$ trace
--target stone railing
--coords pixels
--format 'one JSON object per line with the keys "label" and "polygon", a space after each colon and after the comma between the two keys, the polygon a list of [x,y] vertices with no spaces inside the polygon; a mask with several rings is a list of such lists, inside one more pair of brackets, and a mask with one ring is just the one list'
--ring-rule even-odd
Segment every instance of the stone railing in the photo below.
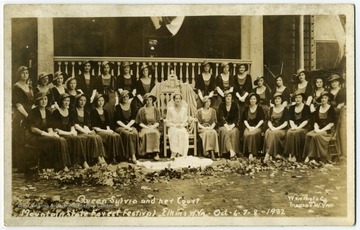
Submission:
{"label": "stone railing", "polygon": [[231,59],[218,59],[196,58],[164,58],[142,57],[74,57],[56,56],[54,59],[54,71],[63,71],[69,76],[76,76],[82,73],[82,61],[88,60],[93,62],[92,70],[92,74],[96,76],[101,74],[101,63],[104,61],[108,61],[112,63],[113,67],[111,71],[111,75],[117,76],[120,74],[121,68],[121,63],[126,61],[133,63],[131,70],[131,74],[136,76],[138,80],[140,74],[139,72],[142,65],[145,64],[152,66],[152,74],[159,83],[167,79],[170,74],[170,68],[174,68],[174,72],[183,82],[187,82],[194,86],[194,77],[201,73],[201,65],[205,59],[212,63],[211,72],[217,76],[221,71],[221,63],[226,62],[232,63],[230,71],[232,75],[236,72],[237,66],[240,64],[247,64],[249,68],[248,72],[251,72],[251,60]]}

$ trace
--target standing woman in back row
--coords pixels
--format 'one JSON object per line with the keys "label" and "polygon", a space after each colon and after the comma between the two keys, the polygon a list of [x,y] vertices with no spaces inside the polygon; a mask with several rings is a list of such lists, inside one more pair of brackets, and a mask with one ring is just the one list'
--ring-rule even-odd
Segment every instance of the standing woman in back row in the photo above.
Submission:
{"label": "standing woman in back row", "polygon": [[226,90],[230,90],[230,92],[233,92],[233,79],[230,74],[230,63],[226,62],[225,62],[221,64],[221,68],[222,72],[216,77],[216,88],[219,94],[223,97],[224,97],[224,91]]}
{"label": "standing woman in back row", "polygon": [[[130,98],[133,98],[136,94],[136,77],[135,75],[131,75],[131,69],[132,63],[128,62],[122,62],[121,65],[122,71],[120,75],[118,75],[117,80],[117,89],[119,94],[121,94],[123,90],[127,90],[130,94],[129,95]],[[119,102],[121,101],[120,99]]]}
{"label": "standing woman in back row", "polygon": [[[96,76],[92,75],[91,71],[92,69],[92,62],[88,60],[87,60],[83,62],[82,67],[82,73],[78,76],[76,77],[77,83],[77,89],[81,90],[88,98],[94,98],[96,93]],[[90,112],[92,108],[90,101],[86,104],[86,110]]]}
{"label": "standing woman in back row", "polygon": [[313,91],[311,83],[307,81],[306,76],[307,78],[308,72],[304,70],[306,69],[298,69],[296,75],[294,75],[294,80],[296,83],[292,92],[299,92],[305,94],[305,104],[309,106],[310,106],[313,99],[312,95]]}
{"label": "standing woman in back row", "polygon": [[38,84],[36,88],[34,90],[34,95],[35,95],[39,92],[41,92],[47,95],[48,101],[47,108],[50,108],[50,104],[53,100],[51,89],[49,86],[49,85],[52,81],[53,75],[45,72],[41,72],[38,76]]}
{"label": "standing woman in back row", "polygon": [[115,105],[118,103],[118,99],[116,86],[117,86],[116,78],[112,75],[111,74],[112,64],[107,61],[103,61],[101,67],[102,67],[102,71],[101,75],[97,77],[96,85],[97,87],[97,92],[98,94],[102,94],[107,102],[104,106],[104,108],[107,112],[109,115],[109,121],[112,127],[113,123],[113,117],[115,109]]}
{"label": "standing woman in back row", "polygon": [[215,77],[211,72],[211,63],[205,60],[202,64],[202,72],[201,74],[197,76],[195,83],[195,90],[198,96],[197,104],[197,108],[201,108],[203,103],[203,99],[206,95],[210,98],[208,99],[212,98],[215,88],[216,84],[215,83]]}
{"label": "standing woman in back row", "polygon": [[61,93],[62,94],[67,93],[64,84],[64,76],[62,72],[60,71],[59,71],[54,74],[53,83],[54,87],[52,88],[51,89],[53,100],[52,102],[49,102],[53,105],[55,105],[55,109],[58,108],[59,101]]}
{"label": "standing woman in back row", "polygon": [[[275,77],[276,82],[276,86],[272,91],[273,94],[281,94],[282,96],[282,105],[283,107],[287,107],[290,101],[290,92],[289,88],[284,85],[284,77],[283,75],[279,75]],[[273,101],[270,103],[274,104],[274,101]]]}
{"label": "standing woman in back row", "polygon": [[138,101],[138,108],[142,107],[141,106],[146,104],[143,97],[144,97],[144,95],[151,92],[155,85],[155,81],[152,77],[151,73],[150,72],[150,66],[146,65],[143,65],[140,70],[141,76],[140,74],[140,79],[137,81],[136,86],[136,90]]}
{"label": "standing woman in back row", "polygon": [[256,86],[253,90],[253,92],[257,94],[259,97],[257,102],[260,107],[261,107],[263,111],[265,116],[265,121],[264,119],[265,124],[267,123],[270,105],[271,96],[271,92],[270,88],[266,85],[264,76],[260,76],[254,81],[254,85]]}
{"label": "standing woman in back row", "polygon": [[13,159],[16,164],[18,160],[20,160],[22,156],[21,152],[25,143],[24,130],[21,125],[24,119],[28,117],[28,113],[31,111],[33,104],[34,94],[31,86],[28,85],[29,76],[29,72],[27,66],[22,66],[17,70],[18,80],[13,86],[12,89],[12,95],[13,115],[12,126],[13,130],[12,135],[12,145],[14,153],[13,156],[16,159]]}
{"label": "standing woman in back row", "polygon": [[247,97],[252,90],[252,80],[251,76],[248,72],[248,65],[246,64],[239,64],[238,69],[238,73],[233,77],[234,79],[234,91],[235,95],[238,100],[238,104],[240,112],[240,114],[242,114],[244,110],[246,105],[245,102]]}

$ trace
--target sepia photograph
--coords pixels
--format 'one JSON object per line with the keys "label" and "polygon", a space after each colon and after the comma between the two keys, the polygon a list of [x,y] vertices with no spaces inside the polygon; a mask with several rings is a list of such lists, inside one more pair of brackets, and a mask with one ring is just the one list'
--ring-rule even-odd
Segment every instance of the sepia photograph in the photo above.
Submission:
{"label": "sepia photograph", "polygon": [[355,6],[351,4],[246,4],[140,5],[4,4],[4,70],[3,74],[4,94],[4,226],[351,226],[355,224],[355,18]]}

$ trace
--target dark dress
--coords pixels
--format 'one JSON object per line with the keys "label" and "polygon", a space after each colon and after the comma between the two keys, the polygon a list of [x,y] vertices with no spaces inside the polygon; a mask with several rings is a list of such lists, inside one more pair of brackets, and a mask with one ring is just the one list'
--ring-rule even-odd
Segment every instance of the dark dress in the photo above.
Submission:
{"label": "dark dress", "polygon": [[[317,133],[314,131],[309,132],[306,136],[304,150],[303,155],[304,159],[307,155],[310,159],[311,158],[330,160],[330,157],[328,153],[328,143],[332,136],[334,131],[334,127],[326,132],[321,132]],[[331,106],[325,113],[320,113],[320,106],[314,114],[315,118],[314,119],[318,125],[320,130],[321,129],[332,122],[335,126],[336,117],[336,113],[334,108]]]}
{"label": "dark dress", "polygon": [[340,109],[337,108],[338,105],[342,103],[346,103],[346,88],[340,88],[340,89],[337,94],[333,94],[334,98],[330,103],[334,108],[336,112],[337,117],[338,117],[340,113]]}
{"label": "dark dress", "polygon": [[[300,129],[294,130],[289,129],[287,132],[286,137],[286,141],[285,146],[284,155],[288,155],[290,154],[294,156],[299,160],[303,160],[303,152],[305,141],[305,137],[309,129],[309,122],[306,126]],[[305,104],[302,110],[298,113],[295,112],[295,107],[296,105],[291,106],[289,109],[289,121],[293,121],[295,125],[299,126],[302,123],[307,120],[309,121],[310,117],[310,107]]]}
{"label": "dark dress", "polygon": [[[105,150],[102,142],[102,138],[99,135],[95,134],[90,134],[78,133],[78,137],[80,137],[82,141],[85,148],[85,153],[86,161],[89,163],[93,163],[95,158],[101,157],[105,157]],[[79,125],[83,128],[86,126],[90,128],[91,128],[90,114],[88,112],[84,111],[84,117],[81,117],[78,113],[77,109],[75,108],[73,109],[72,109],[70,114],[72,123],[75,125],[75,124]]]}
{"label": "dark dress", "polygon": [[27,142],[39,150],[40,154],[45,160],[45,168],[53,168],[56,170],[61,170],[66,166],[70,166],[71,164],[68,146],[66,139],[62,137],[54,137],[42,136],[38,134],[31,131],[31,128],[34,127],[47,132],[50,127],[51,122],[50,121],[51,115],[50,111],[46,110],[46,116],[43,120],[40,111],[38,107],[35,107],[30,113],[27,119],[27,123],[29,128],[27,132]]}
{"label": "dark dress", "polygon": [[[96,133],[102,138],[105,149],[106,155],[107,153],[108,158],[112,159],[117,158],[121,158],[124,154],[124,150],[122,141],[120,135],[114,132],[115,133],[103,132],[105,131],[101,131]],[[97,109],[93,109],[90,114],[91,126],[93,128],[98,127],[96,128],[107,129],[107,126],[111,127],[110,126],[110,121],[108,112],[104,109],[103,111],[104,111],[102,115],[98,113]]]}
{"label": "dark dress", "polygon": [[[48,103],[52,104],[51,105],[55,103],[56,102],[59,106],[60,102],[59,101],[61,93],[58,90],[55,86],[49,90],[51,90],[52,97],[52,101]],[[64,92],[67,93],[67,91],[65,87],[64,90],[65,88]]]}
{"label": "dark dress", "polygon": [[25,92],[18,84],[14,84],[12,88],[12,108],[13,112],[12,121],[12,150],[13,156],[14,166],[17,165],[21,158],[23,153],[23,149],[25,145],[24,127],[23,127],[22,123],[26,117],[21,113],[20,113],[16,107],[17,104],[21,104],[27,113],[31,112],[31,107],[34,103],[34,94],[32,89],[29,85],[29,92]]}
{"label": "dark dress", "polygon": [[[63,135],[62,137],[66,139],[67,142],[72,165],[80,164],[84,162],[86,160],[85,151],[85,147],[81,139],[82,138],[78,136],[68,135]],[[70,116],[70,110],[67,116],[63,116],[59,111],[60,110],[56,110],[51,114],[52,120],[52,125],[51,125],[54,130],[59,129],[67,132],[71,131],[71,127],[75,124],[71,121]]]}
{"label": "dark dress", "polygon": [[[257,156],[259,151],[263,149],[261,139],[262,128],[262,124],[260,127],[255,130],[251,132],[246,128],[245,127],[244,134],[244,138],[243,153],[247,155],[251,153],[255,156]],[[246,107],[243,114],[243,122],[247,121],[249,125],[254,127],[255,126],[262,120],[264,121],[265,117],[264,111],[262,110],[261,106],[258,105],[255,111],[252,113],[249,106]]]}
{"label": "dark dress", "polygon": [[87,82],[85,78],[84,74],[82,74],[76,77],[77,81],[77,88],[82,90],[84,94],[88,96],[90,98],[94,89],[97,89],[96,82],[96,76],[92,75],[90,77],[90,81]]}
{"label": "dark dress", "polygon": [[[283,91],[280,91],[276,86],[273,92],[273,95],[277,93],[280,93],[282,95],[283,99],[282,98],[282,103],[286,101],[288,104],[289,105],[291,100],[290,99],[290,89],[287,87],[285,87]],[[271,101],[272,104],[274,104],[274,101]]]}
{"label": "dark dress", "polygon": [[[70,110],[76,109],[75,108],[75,99],[77,95],[81,94],[82,93],[78,90],[76,90],[76,95],[70,94],[70,91],[66,89],[65,88],[65,92],[70,95],[70,104],[69,106]],[[86,105],[90,104],[91,103],[87,102]]]}
{"label": "dark dress", "polygon": [[[198,90],[200,90],[203,96],[208,96],[210,92],[214,91],[216,86],[215,77],[212,73],[208,81],[204,81],[203,74],[201,74],[197,76],[195,80],[195,88],[194,88],[196,95],[198,92]],[[203,106],[202,102],[198,96],[197,103],[197,108],[201,108]],[[215,101],[215,97],[211,98],[211,104],[214,105]]]}
{"label": "dark dress", "polygon": [[134,155],[134,156],[138,153],[139,153],[140,148],[139,147],[139,136],[137,131],[134,125],[131,132],[117,124],[117,120],[123,122],[126,126],[131,120],[135,121],[137,112],[135,103],[131,103],[129,110],[123,110],[120,104],[117,105],[115,109],[114,120],[115,125],[114,123],[115,130],[120,136],[121,137],[124,149],[124,156],[127,160],[130,156]]}
{"label": "dark dress", "polygon": [[265,115],[265,119],[264,121],[266,127],[266,123],[268,119],[269,112],[269,108],[271,97],[271,92],[269,88],[270,87],[264,86],[267,88],[260,94],[257,93],[257,87],[255,87],[252,91],[260,96],[260,102],[259,100],[258,105],[260,105]]}
{"label": "dark dress", "polygon": [[299,89],[298,84],[295,84],[293,89],[293,93],[296,92],[304,93],[305,95],[304,102],[306,103],[307,100],[309,96],[312,96],[313,90],[312,86],[310,82],[308,82],[306,87],[302,88],[300,88]]}
{"label": "dark dress", "polygon": [[[153,88],[154,88],[155,84],[155,81],[152,77],[149,85],[144,84],[139,78],[136,83],[136,91],[137,95],[141,95],[143,97],[146,93],[150,93]],[[141,102],[141,101],[137,99],[137,108],[138,110],[145,104]]]}
{"label": "dark dress", "polygon": [[[92,75],[90,76],[90,80],[88,81],[86,81],[84,74],[82,74],[76,77],[77,81],[77,89],[81,90],[88,98],[89,100],[91,97],[94,89],[97,89],[96,82],[96,76]],[[90,114],[90,112],[93,108],[92,102],[91,104],[88,100],[85,106],[85,108]]]}
{"label": "dark dress", "polygon": [[[284,150],[285,142],[285,138],[287,127],[284,128],[279,130],[272,131],[272,130],[268,128],[265,133],[264,142],[264,147],[263,152],[268,154],[271,156],[282,155]],[[275,112],[272,107],[269,112],[269,119],[274,127],[277,127],[281,125],[285,122],[288,121],[288,110],[289,109],[285,108],[280,112]]]}
{"label": "dark dress", "polygon": [[[241,97],[246,93],[250,94],[252,91],[253,90],[252,81],[251,75],[247,74],[246,75],[244,78],[238,78],[238,74],[233,76],[234,80],[233,79],[234,85],[234,95],[237,93],[239,93]],[[235,96],[235,101],[238,105],[239,109],[239,113],[240,117],[242,115],[244,111],[246,106],[247,106],[246,101],[242,102]],[[244,124],[241,122],[239,125],[240,134],[241,133],[243,133],[244,129]],[[242,134],[241,137],[242,139]]]}
{"label": "dark dress", "polygon": [[[236,154],[240,153],[240,133],[238,129],[239,119],[239,111],[238,107],[236,103],[232,102],[231,106],[229,111],[227,111],[225,103],[222,103],[219,108],[218,123],[219,127],[219,144],[220,150],[219,150],[221,155],[229,152],[231,149],[235,151]],[[230,131],[227,130],[224,126],[224,124],[235,124],[235,127]]]}
{"label": "dark dress", "polygon": [[336,114],[337,123],[339,126],[336,130],[337,134],[336,134],[338,138],[337,137],[336,144],[339,150],[340,148],[342,153],[342,154],[346,154],[346,140],[347,136],[346,125],[346,107],[342,107],[341,109],[337,108],[338,105],[342,103],[346,103],[346,88],[340,88],[340,89],[337,94],[334,95],[334,99],[331,101],[331,105],[334,107]]}
{"label": "dark dress", "polygon": [[[229,72],[229,80],[225,82],[222,77],[222,74],[219,74],[215,79],[215,88],[218,87],[224,92],[232,87],[233,87],[233,77],[232,77]],[[212,106],[215,110],[219,110],[218,109],[220,105],[220,104],[224,102],[224,98],[217,92],[217,96],[215,101],[213,105]]]}
{"label": "dark dress", "polygon": [[229,80],[228,82],[224,82],[222,76],[222,74],[219,74],[216,78],[216,87],[218,87],[222,90],[224,91],[228,89],[229,89],[234,86],[234,79],[230,74],[229,72]]}
{"label": "dark dress", "polygon": [[110,126],[113,130],[113,117],[115,109],[115,105],[117,93],[117,82],[115,77],[111,75],[110,79],[103,79],[101,75],[96,78],[96,87],[97,93],[102,94],[103,94],[106,102],[104,106],[104,110],[105,109],[109,115],[109,117]]}
{"label": "dark dress", "polygon": [[132,96],[132,94],[131,94],[134,89],[136,89],[137,83],[136,76],[132,75],[131,76],[129,79],[126,79],[123,75],[119,75],[117,78],[117,89],[129,90],[128,91],[130,92],[130,96]]}

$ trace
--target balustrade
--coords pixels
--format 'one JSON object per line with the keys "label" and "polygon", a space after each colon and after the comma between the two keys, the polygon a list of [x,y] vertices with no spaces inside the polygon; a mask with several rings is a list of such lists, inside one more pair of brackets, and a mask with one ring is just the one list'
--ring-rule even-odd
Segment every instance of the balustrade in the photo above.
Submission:
{"label": "balustrade", "polygon": [[[65,57],[54,57],[54,69],[66,73],[70,77],[74,77],[82,73],[82,63],[86,60],[92,61],[92,74],[96,76],[100,75],[101,71],[101,63],[104,61],[108,61],[113,64],[111,72],[112,75],[117,76],[121,74],[121,63],[126,61],[133,63],[131,67],[131,74],[135,75],[139,80],[140,74],[139,72],[142,64],[146,64],[151,66],[150,72],[155,78],[157,82],[161,82],[167,79],[170,73],[170,69],[174,69],[174,73],[178,76],[179,79],[192,85],[193,87],[195,84],[195,77],[201,73],[201,65],[205,58],[199,59],[200,58],[159,58],[141,57],[143,58],[135,57]],[[232,63],[232,67],[230,69],[232,75],[234,74],[238,65],[243,63],[249,65],[249,74],[251,71],[251,60],[231,59],[209,59],[205,59],[212,63],[211,70],[216,76],[221,72],[221,62],[228,62]]]}

